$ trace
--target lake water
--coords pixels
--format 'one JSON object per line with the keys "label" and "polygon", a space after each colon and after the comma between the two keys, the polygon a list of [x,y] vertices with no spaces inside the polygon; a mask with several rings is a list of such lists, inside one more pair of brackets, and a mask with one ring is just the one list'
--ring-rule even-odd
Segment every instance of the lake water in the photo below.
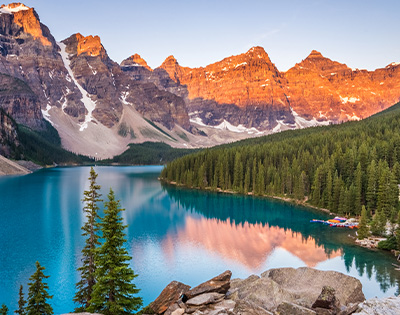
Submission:
{"label": "lake water", "polygon": [[[228,269],[233,272],[233,277],[244,278],[252,274],[259,274],[270,268],[308,266],[323,270],[336,270],[353,276],[361,280],[366,297],[398,295],[400,280],[400,271],[395,271],[391,264],[396,261],[391,255],[380,252],[373,252],[353,245],[349,234],[354,234],[353,230],[334,228],[308,222],[314,218],[328,218],[325,214],[282,202],[264,199],[194,191],[162,185],[157,179],[162,167],[154,166],[139,167],[95,167],[105,200],[111,186],[124,209],[123,216],[129,227],[127,231],[127,247],[133,259],[131,266],[139,276],[134,280],[146,305],[153,300],[170,281],[175,280],[194,286]],[[23,284],[26,292],[28,279],[35,270],[35,261],[39,261],[46,269],[50,291],[55,297],[50,301],[56,314],[72,311],[74,307],[72,301],[78,276],[76,270],[80,263],[81,250],[84,243],[80,228],[84,221],[81,201],[84,190],[88,188],[89,167],[84,167],[46,169],[24,176],[0,177],[0,304],[5,303],[11,311],[16,310],[19,286]]]}

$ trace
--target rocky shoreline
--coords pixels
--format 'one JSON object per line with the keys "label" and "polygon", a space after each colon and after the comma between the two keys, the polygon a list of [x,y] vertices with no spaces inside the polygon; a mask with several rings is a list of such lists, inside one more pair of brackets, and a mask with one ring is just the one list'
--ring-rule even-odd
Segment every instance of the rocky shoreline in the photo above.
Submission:
{"label": "rocky shoreline", "polygon": [[259,276],[253,275],[245,279],[231,279],[231,272],[227,271],[193,288],[176,281],[171,282],[161,293],[158,298],[142,311],[141,315],[149,314],[168,315],[184,315],[188,314],[199,315],[293,315],[320,315],[379,314],[396,314],[400,306],[400,297],[392,297],[385,299],[374,299],[365,301],[361,283],[358,279],[333,271],[322,271],[306,267],[296,269],[292,268],[282,268],[267,270]]}
{"label": "rocky shoreline", "polygon": [[[400,297],[374,298],[366,301],[362,289],[362,284],[358,279],[333,271],[322,271],[306,267],[296,268],[280,268],[267,270],[259,276],[253,274],[246,279],[231,279],[232,274],[229,270],[193,288],[178,281],[173,281],[169,283],[157,298],[141,311],[137,315],[230,315],[348,315],[352,314],[361,315],[394,315],[399,314],[400,304]],[[80,315],[92,315],[87,312]]]}

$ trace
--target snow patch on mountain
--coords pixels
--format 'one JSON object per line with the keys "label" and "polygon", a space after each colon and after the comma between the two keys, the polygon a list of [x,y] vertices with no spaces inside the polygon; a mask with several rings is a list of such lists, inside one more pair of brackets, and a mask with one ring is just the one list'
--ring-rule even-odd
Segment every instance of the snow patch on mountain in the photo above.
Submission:
{"label": "snow patch on mountain", "polygon": [[44,111],[42,108],[41,112],[42,111],[43,118],[49,122],[52,126],[55,126],[51,119],[51,117],[49,111],[52,107],[51,108],[50,104],[47,104],[46,108]]}
{"label": "snow patch on mountain", "polygon": [[63,43],[57,43],[61,50],[60,52],[64,65],[68,72],[69,76],[73,81],[78,88],[82,95],[81,101],[82,101],[84,105],[88,112],[86,116],[85,117],[85,121],[80,125],[80,129],[78,130],[82,131],[88,127],[88,123],[92,121],[93,119],[92,113],[96,106],[96,102],[92,101],[87,92],[78,82],[75,78],[71,69],[70,64],[69,56],[65,49],[66,45]]}
{"label": "snow patch on mountain", "polygon": [[360,100],[359,98],[353,97],[345,97],[339,96],[340,100],[341,100],[342,104],[349,103],[354,103]]}
{"label": "snow patch on mountain", "polygon": [[260,131],[253,127],[252,128],[248,128],[240,124],[237,126],[232,125],[232,124],[225,120],[218,125],[213,126],[204,124],[204,123],[200,117],[193,117],[195,118],[190,118],[190,122],[198,125],[203,127],[207,127],[215,129],[224,130],[233,132],[238,133],[259,134],[260,134],[264,133]]}
{"label": "snow patch on mountain", "polygon": [[9,5],[1,7],[0,10],[0,14],[4,13],[7,14],[12,14],[20,11],[29,10],[30,8],[22,4],[19,4],[19,6],[14,7],[9,4]]}
{"label": "snow patch on mountain", "polygon": [[293,115],[295,119],[295,123],[296,127],[300,129],[305,128],[317,126],[329,125],[331,121],[327,120],[323,121],[319,121],[314,118],[312,120],[308,120],[303,117],[302,117],[296,112],[292,109],[291,110]]}

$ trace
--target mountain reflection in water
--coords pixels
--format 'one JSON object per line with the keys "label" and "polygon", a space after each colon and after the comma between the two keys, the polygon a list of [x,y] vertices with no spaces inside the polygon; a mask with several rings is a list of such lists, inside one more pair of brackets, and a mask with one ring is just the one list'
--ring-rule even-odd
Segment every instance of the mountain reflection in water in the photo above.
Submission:
{"label": "mountain reflection in water", "polygon": [[260,273],[265,262],[275,249],[282,248],[303,261],[306,266],[314,267],[319,263],[331,258],[336,257],[341,255],[341,250],[336,250],[329,254],[326,253],[322,245],[317,245],[314,239],[310,236],[306,239],[302,238],[301,233],[295,233],[290,230],[277,227],[271,227],[267,224],[260,223],[252,224],[247,222],[237,225],[229,219],[225,221],[203,218],[197,219],[188,217],[183,228],[179,228],[176,235],[168,234],[163,241],[163,246],[168,257],[173,256],[174,243],[192,242],[222,256],[229,262],[229,260],[239,262],[252,273]]}

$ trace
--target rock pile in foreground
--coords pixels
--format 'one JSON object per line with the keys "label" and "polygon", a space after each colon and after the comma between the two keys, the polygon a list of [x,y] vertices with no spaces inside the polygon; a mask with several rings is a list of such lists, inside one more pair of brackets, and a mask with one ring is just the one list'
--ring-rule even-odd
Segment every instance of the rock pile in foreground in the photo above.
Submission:
{"label": "rock pile in foreground", "polygon": [[183,315],[187,314],[200,315],[206,314],[213,315],[233,314],[244,315],[259,315],[274,314],[285,315],[302,314],[306,315],[319,314],[336,314],[345,315],[350,314],[358,310],[358,305],[365,300],[360,281],[352,277],[333,271],[321,271],[310,268],[282,268],[268,270],[259,276],[253,275],[245,279],[231,279],[231,271],[226,271],[218,276],[191,289],[187,285],[174,281],[169,284],[155,301],[150,304],[148,313],[168,315]]}
{"label": "rock pile in foreground", "polygon": [[[311,315],[396,315],[400,314],[400,297],[392,297],[380,299],[375,298],[365,301],[361,283],[355,278],[333,271],[322,271],[304,267],[299,269],[287,268],[281,268],[268,270],[259,276],[253,275],[245,279],[231,279],[232,272],[227,271],[193,288],[177,281],[171,282],[161,293],[158,298],[142,311],[141,315],[151,314],[166,315]],[[81,315],[92,315],[86,312]]]}

